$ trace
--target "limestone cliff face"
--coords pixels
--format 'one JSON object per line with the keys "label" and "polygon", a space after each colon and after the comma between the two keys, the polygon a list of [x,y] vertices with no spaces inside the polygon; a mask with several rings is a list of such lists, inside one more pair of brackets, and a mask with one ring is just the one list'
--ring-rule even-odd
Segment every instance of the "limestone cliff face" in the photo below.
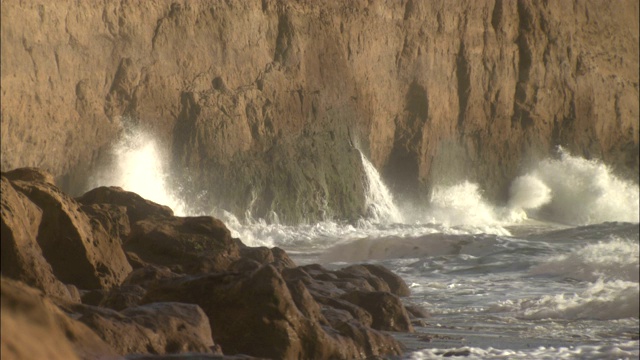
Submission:
{"label": "limestone cliff face", "polygon": [[246,208],[261,218],[274,211],[285,221],[314,220],[325,216],[356,217],[363,213],[362,170],[356,146],[369,156],[398,195],[426,194],[433,184],[467,179],[479,182],[491,199],[504,199],[508,183],[528,162],[548,155],[558,144],[579,155],[603,159],[622,173],[638,174],[639,73],[638,0],[608,2],[581,0],[541,1],[421,1],[411,0],[309,1],[110,1],[94,2],[5,0],[2,5],[2,171],[21,166],[41,166],[56,174],[66,189],[80,191],[87,174],[124,126],[137,126],[154,133],[166,146],[179,181],[210,194],[204,199],[240,213]]}

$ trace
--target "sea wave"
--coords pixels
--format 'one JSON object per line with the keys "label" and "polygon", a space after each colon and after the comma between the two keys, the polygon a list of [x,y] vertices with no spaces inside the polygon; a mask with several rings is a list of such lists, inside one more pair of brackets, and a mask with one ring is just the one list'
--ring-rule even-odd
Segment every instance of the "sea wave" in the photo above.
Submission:
{"label": "sea wave", "polygon": [[609,320],[629,318],[638,318],[640,305],[640,290],[637,282],[619,280],[607,281],[600,279],[581,292],[569,294],[565,293],[552,295],[545,295],[538,298],[509,300],[502,301],[488,308],[488,312],[512,312],[517,318],[530,320],[553,319],[580,320]]}

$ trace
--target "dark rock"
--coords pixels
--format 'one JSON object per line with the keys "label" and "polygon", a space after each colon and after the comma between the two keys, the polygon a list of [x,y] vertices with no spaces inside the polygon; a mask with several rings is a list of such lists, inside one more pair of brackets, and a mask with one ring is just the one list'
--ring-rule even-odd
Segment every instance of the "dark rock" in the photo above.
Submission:
{"label": "dark rock", "polygon": [[42,211],[25,196],[14,189],[10,182],[3,176],[1,180],[1,236],[0,240],[1,246],[1,270],[3,275],[23,282],[39,289],[50,295],[71,300],[71,296],[66,286],[54,276],[52,268],[43,256],[41,248],[36,240],[42,217]]}
{"label": "dark rock", "polygon": [[125,245],[125,249],[138,255],[143,261],[172,268],[175,272],[198,273],[225,270],[235,261],[240,258],[240,249],[238,244],[231,236],[229,231],[221,221],[211,217],[205,216],[201,217],[185,217],[151,218],[139,221],[134,226],[129,240]]}
{"label": "dark rock", "polygon": [[399,296],[409,296],[411,293],[409,288],[404,280],[399,276],[395,274],[388,269],[380,265],[372,264],[363,264],[362,266],[366,268],[372,275],[376,276],[385,281],[389,288],[392,293]]}
{"label": "dark rock", "polygon": [[352,284],[352,286],[342,286],[344,290],[352,290],[358,289],[374,291],[390,291],[390,289],[386,282],[376,276],[372,275],[370,271],[365,267],[361,265],[353,265],[338,270],[334,273],[341,279],[344,280],[348,284]]}
{"label": "dark rock", "polygon": [[124,206],[127,210],[127,214],[132,225],[137,221],[153,217],[169,217],[173,216],[173,212],[169,207],[161,205],[145,199],[133,192],[126,191],[119,187],[98,187],[87,192],[76,200],[84,205],[101,204],[108,204],[120,206]]}
{"label": "dark rock", "polygon": [[395,295],[385,292],[373,292],[353,291],[342,296],[341,298],[350,302],[364,309],[371,314],[373,319],[372,328],[380,330],[407,332],[414,332],[408,315],[400,299]]}
{"label": "dark rock", "polygon": [[335,309],[346,311],[351,315],[351,318],[355,319],[363,325],[367,327],[371,327],[373,322],[371,314],[359,306],[357,306],[350,302],[339,298],[335,298],[326,296],[314,296],[315,300],[319,303],[323,305],[331,307]]}
{"label": "dark rock", "polygon": [[70,283],[82,289],[102,288],[107,289],[117,285],[124,279],[131,270],[120,244],[120,240],[109,236],[102,226],[97,220],[89,218],[80,208],[79,204],[54,186],[47,183],[16,181],[12,185],[25,195],[42,210],[42,220],[39,226],[37,240],[42,250],[44,256],[51,266],[56,277],[66,283]]}
{"label": "dark rock", "polygon": [[0,351],[3,359],[39,360],[43,359],[52,360],[71,360],[82,359],[91,360],[95,359],[110,360],[121,359],[113,349],[102,340],[90,329],[86,325],[67,316],[50,301],[45,298],[41,292],[22,283],[8,279],[1,278],[1,313],[0,317],[2,332]]}
{"label": "dark rock", "polygon": [[92,290],[85,290],[81,292],[81,302],[86,305],[98,306],[105,297],[109,291],[102,289],[94,289]]}
{"label": "dark rock", "polygon": [[410,317],[415,318],[422,319],[430,317],[429,313],[424,307],[416,305],[405,305],[405,308],[410,316]]}
{"label": "dark rock", "polygon": [[401,346],[395,339],[371,329],[366,330],[341,332],[337,329],[323,328],[324,319],[318,314],[318,310],[311,302],[310,295],[302,290],[299,283],[286,282],[274,266],[266,265],[253,272],[240,274],[234,273],[211,274],[198,276],[186,276],[181,279],[171,280],[150,289],[143,301],[147,302],[164,301],[178,301],[198,304],[203,308],[210,320],[213,335],[225,354],[241,353],[272,358],[282,358],[347,359],[380,354],[400,354]]}
{"label": "dark rock", "polygon": [[240,246],[240,254],[241,258],[238,260],[238,264],[234,264],[234,268],[243,269],[255,269],[261,265],[265,265],[270,264],[280,270],[287,268],[292,268],[296,266],[285,251],[276,247],[272,248],[262,247],[254,247]]}
{"label": "dark rock", "polygon": [[170,303],[154,303],[146,305],[128,308],[120,312],[105,308],[83,305],[70,305],[63,307],[80,321],[84,323],[120,354],[150,353],[157,354],[196,352],[201,353],[211,353],[214,346],[208,319],[200,307],[192,304]]}
{"label": "dark rock", "polygon": [[148,288],[168,279],[174,279],[181,276],[171,271],[168,267],[156,265],[146,265],[146,266],[133,270],[124,281],[122,285],[139,285],[145,288]]}
{"label": "dark rock", "polygon": [[119,311],[131,307],[139,305],[146,292],[144,288],[138,285],[123,285],[112,289],[103,297],[103,298],[98,305],[104,307]]}

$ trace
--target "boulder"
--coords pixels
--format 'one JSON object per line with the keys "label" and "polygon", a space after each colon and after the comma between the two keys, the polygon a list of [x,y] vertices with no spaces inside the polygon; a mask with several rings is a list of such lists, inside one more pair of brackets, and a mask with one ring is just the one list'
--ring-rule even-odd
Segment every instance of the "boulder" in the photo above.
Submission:
{"label": "boulder", "polygon": [[232,266],[240,268],[251,268],[255,269],[261,265],[265,265],[270,264],[281,270],[285,268],[292,268],[296,266],[292,259],[288,255],[285,251],[277,247],[272,248],[262,247],[252,247],[241,245],[240,248],[240,254],[241,258]]}
{"label": "boulder", "polygon": [[52,296],[71,299],[71,296],[66,286],[55,277],[50,265],[43,256],[41,248],[36,240],[42,218],[42,211],[25,196],[15,190],[8,179],[3,176],[1,180],[1,236],[0,240],[1,246],[1,271],[3,275],[23,282],[31,286],[35,287]]}
{"label": "boulder", "polygon": [[99,187],[89,191],[78,198],[77,201],[84,205],[103,204],[108,204],[125,207],[131,224],[133,224],[138,221],[152,217],[169,217],[173,216],[173,212],[169,207],[152,202],[143,198],[139,195],[132,192],[126,191],[119,187]]}
{"label": "boulder", "polygon": [[200,217],[183,217],[149,218],[135,223],[129,240],[125,245],[126,250],[135,254],[146,262],[166,266],[177,272],[196,273],[205,273],[211,271],[218,271],[227,269],[232,263],[240,258],[240,243],[231,237],[230,232],[220,220],[206,216]]}
{"label": "boulder", "polygon": [[341,298],[350,302],[367,311],[372,317],[373,322],[371,326],[375,329],[388,331],[409,332],[413,332],[414,330],[409,318],[409,316],[401,301],[397,296],[387,292],[375,292],[353,291],[341,296]]}
{"label": "boulder", "polygon": [[199,304],[210,319],[213,335],[225,354],[235,354],[240,353],[271,358],[351,359],[382,354],[400,354],[402,347],[396,340],[389,336],[370,329],[364,332],[343,332],[339,329],[325,328],[329,324],[318,312],[318,307],[311,304],[311,297],[295,283],[288,284],[273,265],[264,265],[255,271],[246,273],[224,273],[195,276],[186,276],[180,279],[169,280],[149,290],[143,301],[147,302],[164,301],[176,301]]}
{"label": "boulder", "polygon": [[1,282],[1,314],[0,318],[2,335],[0,349],[3,359],[38,360],[44,359],[53,360],[78,360],[82,359],[91,360],[109,360],[122,359],[116,352],[84,324],[69,317],[61,311],[51,302],[44,297],[43,293],[22,283],[2,277]]}
{"label": "boulder", "polygon": [[409,296],[411,293],[409,288],[404,280],[399,276],[383,266],[375,264],[361,264],[365,268],[373,275],[383,280],[387,285],[392,293],[399,296]]}
{"label": "boulder", "polygon": [[14,187],[25,195],[42,210],[42,218],[39,228],[37,239],[45,257],[50,264],[56,277],[66,283],[70,283],[82,289],[110,288],[121,283],[132,269],[128,262],[120,245],[120,240],[109,236],[99,221],[90,218],[80,209],[80,204],[51,184],[18,180],[11,183]]}
{"label": "boulder", "polygon": [[68,305],[64,308],[71,313],[80,321],[88,326],[116,351],[120,354],[136,354],[147,353],[158,354],[181,353],[213,353],[215,348],[212,338],[208,319],[198,305],[169,302],[167,303],[156,303],[128,308],[119,312],[114,310],[99,307],[84,305]]}

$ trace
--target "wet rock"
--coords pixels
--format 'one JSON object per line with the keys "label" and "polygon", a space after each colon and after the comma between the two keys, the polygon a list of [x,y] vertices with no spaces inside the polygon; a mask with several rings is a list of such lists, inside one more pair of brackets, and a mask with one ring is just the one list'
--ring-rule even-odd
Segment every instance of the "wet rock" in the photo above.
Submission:
{"label": "wet rock", "polygon": [[154,303],[140,306],[127,308],[119,312],[106,308],[83,305],[71,305],[63,307],[80,321],[84,323],[120,354],[151,353],[156,354],[196,352],[201,353],[212,353],[214,345],[208,319],[202,310],[197,305],[176,303]]}
{"label": "wet rock", "polygon": [[42,249],[43,255],[51,266],[56,277],[63,282],[72,284],[82,289],[90,289],[101,288],[108,289],[121,283],[131,270],[130,266],[120,245],[120,239],[111,237],[97,220],[89,218],[81,209],[78,203],[51,184],[37,182],[15,181],[12,186],[25,195],[42,210],[42,218],[38,231],[37,241]]}
{"label": "wet rock", "polygon": [[240,258],[240,247],[238,242],[232,238],[229,231],[221,221],[211,217],[184,217],[151,218],[138,221],[134,226],[129,240],[124,246],[127,251],[134,253],[146,262],[169,267],[175,272],[202,273],[227,269],[232,263]]}
{"label": "wet rock", "polygon": [[387,285],[392,293],[399,296],[409,296],[411,292],[405,281],[399,276],[395,274],[388,269],[380,265],[374,264],[364,264],[360,266],[364,266],[372,275],[376,276],[384,281]]}
{"label": "wet rock", "polygon": [[72,319],[59,310],[54,304],[45,298],[41,292],[22,283],[2,277],[1,282],[1,320],[2,336],[0,340],[2,357],[8,359],[34,360],[49,359],[71,360],[80,359],[90,360],[99,359],[110,360],[121,359],[113,349],[97,336],[94,332],[81,322]]}
{"label": "wet rock", "polygon": [[410,317],[420,319],[429,318],[430,316],[429,312],[423,307],[422,306],[414,305],[405,305],[405,308],[410,316]]}
{"label": "wet rock", "polygon": [[145,199],[133,192],[126,191],[119,187],[99,187],[89,191],[78,198],[77,201],[85,205],[100,204],[108,204],[125,207],[131,226],[138,221],[152,217],[157,217],[164,218],[173,216],[173,212],[169,207],[161,205]]}
{"label": "wet rock", "polygon": [[300,283],[287,283],[274,266],[266,265],[251,273],[225,273],[196,276],[188,276],[181,279],[171,280],[150,289],[143,301],[147,302],[164,301],[178,301],[198,304],[203,308],[210,320],[214,338],[221,346],[225,354],[241,353],[272,358],[316,358],[320,359],[337,358],[360,358],[367,355],[386,354],[399,354],[402,346],[391,337],[377,332],[373,329],[341,332],[337,329],[323,329],[324,318],[319,316],[317,307],[311,304],[310,295],[300,288]]}
{"label": "wet rock", "polygon": [[281,270],[285,268],[291,268],[296,266],[295,264],[284,250],[276,247],[272,248],[262,247],[250,247],[242,245],[240,248],[240,254],[241,258],[238,260],[239,264],[234,264],[235,267],[248,269],[251,268],[255,269],[261,265],[265,265],[270,264]]}
{"label": "wet rock", "polygon": [[66,286],[56,278],[50,265],[43,256],[41,248],[36,240],[42,218],[42,210],[21,193],[15,190],[8,179],[3,176],[1,180],[1,256],[1,270],[3,275],[18,280],[43,291],[47,294],[71,300],[71,296]]}
{"label": "wet rock", "polygon": [[372,325],[374,329],[405,332],[413,332],[413,327],[410,322],[409,317],[400,299],[395,295],[385,292],[373,292],[353,291],[340,297],[364,309],[371,314],[373,320]]}

